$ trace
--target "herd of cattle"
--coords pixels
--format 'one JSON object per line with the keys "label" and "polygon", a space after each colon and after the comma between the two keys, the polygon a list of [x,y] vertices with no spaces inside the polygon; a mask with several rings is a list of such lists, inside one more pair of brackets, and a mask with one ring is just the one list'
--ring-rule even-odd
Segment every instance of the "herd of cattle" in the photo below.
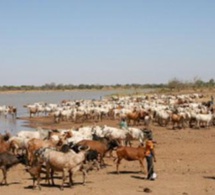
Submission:
{"label": "herd of cattle", "polygon": [[[83,185],[85,182],[85,178],[89,170],[105,168],[105,156],[113,157],[112,152],[116,150],[116,172],[119,173],[119,164],[122,159],[131,160],[139,160],[141,171],[143,171],[143,161],[145,157],[144,146],[144,142],[151,130],[137,128],[139,124],[143,124],[147,127],[151,123],[155,123],[162,126],[172,125],[172,128],[184,128],[188,125],[193,128],[207,128],[214,124],[213,102],[201,102],[202,95],[196,94],[190,95],[180,95],[176,96],[170,95],[156,95],[136,97],[132,96],[122,97],[116,99],[63,101],[59,104],[41,103],[41,102],[23,106],[29,110],[30,118],[36,115],[45,116],[49,115],[53,117],[54,122],[60,122],[64,120],[70,120],[74,122],[83,122],[87,120],[92,120],[99,121],[108,118],[112,120],[117,120],[120,118],[125,118],[129,125],[127,129],[122,129],[106,125],[102,126],[95,125],[89,126],[83,126],[77,129],[55,130],[44,130],[39,128],[34,131],[19,131],[16,135],[12,136],[8,133],[0,134],[0,167],[3,173],[3,179],[1,184],[7,184],[7,172],[9,168],[19,163],[26,164],[26,169],[33,178],[33,188],[40,188],[41,174],[45,169],[47,183],[54,185],[54,176],[55,172],[62,172],[62,182],[59,188],[63,189],[68,176],[69,178],[69,186],[73,186],[73,176],[77,171],[81,171],[83,175]],[[138,140],[140,146],[132,148],[133,140]],[[6,115],[2,107],[0,107],[0,113]]]}
{"label": "herd of cattle", "polygon": [[208,127],[214,124],[213,102],[207,101],[205,102],[201,101],[204,95],[196,94],[184,94],[182,95],[162,95],[140,96],[136,97],[132,96],[121,97],[117,99],[91,100],[63,100],[60,104],[46,103],[41,102],[25,105],[31,117],[35,115],[42,115],[44,116],[49,115],[53,116],[54,122],[58,123],[65,120],[76,122],[84,122],[87,120],[101,121],[105,118],[116,120],[114,119],[125,118],[130,126],[135,126],[140,124],[149,125],[151,122],[156,123],[161,126],[166,126],[172,123],[172,128],[184,128],[188,126],[193,128]]}
{"label": "herd of cattle", "polygon": [[[152,132],[148,130],[143,131],[137,128],[131,127],[125,130],[107,126],[102,127],[98,126],[85,126],[75,130],[71,129],[63,130],[44,130],[39,128],[34,131],[20,131],[14,137],[7,133],[0,135],[0,169],[2,169],[3,175],[3,179],[1,183],[7,185],[7,172],[9,168],[19,163],[26,165],[26,171],[29,172],[33,179],[33,188],[37,187],[41,189],[40,183],[41,179],[41,173],[45,170],[48,184],[54,185],[54,172],[62,172],[62,182],[59,189],[63,189],[67,178],[69,175],[69,186],[73,186],[73,176],[77,171],[81,171],[83,175],[83,185],[85,182],[85,178],[88,171],[96,169],[99,170],[105,167],[105,158],[109,153],[109,157],[113,157],[112,152],[116,150],[116,155],[115,159],[116,163],[116,170],[119,174],[119,165],[122,159],[131,160],[138,160],[142,171],[144,170],[143,163],[145,157],[144,148],[144,139]],[[138,139],[140,143],[138,147],[132,147],[131,144],[133,139]],[[37,185],[35,185],[35,181],[37,181]],[[130,144],[129,147],[125,145]]]}

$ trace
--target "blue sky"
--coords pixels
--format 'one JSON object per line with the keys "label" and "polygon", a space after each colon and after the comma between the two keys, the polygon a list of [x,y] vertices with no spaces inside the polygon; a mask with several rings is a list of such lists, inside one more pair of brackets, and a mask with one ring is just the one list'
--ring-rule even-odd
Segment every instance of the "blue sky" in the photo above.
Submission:
{"label": "blue sky", "polygon": [[57,84],[126,84],[137,83],[141,84],[150,83],[166,83],[175,78],[184,81],[192,81],[197,78],[207,81],[212,78],[214,79],[215,71],[215,0],[111,0],[62,0],[0,0],[0,85],[41,85],[53,82]]}

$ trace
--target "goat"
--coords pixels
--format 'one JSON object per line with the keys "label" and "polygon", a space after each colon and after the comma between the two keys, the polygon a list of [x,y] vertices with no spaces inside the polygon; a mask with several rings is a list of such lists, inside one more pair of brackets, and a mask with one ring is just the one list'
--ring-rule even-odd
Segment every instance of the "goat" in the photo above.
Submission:
{"label": "goat", "polygon": [[116,149],[117,158],[114,159],[115,162],[117,159],[116,167],[116,171],[119,175],[119,165],[122,159],[124,159],[130,161],[138,160],[140,164],[141,170],[139,171],[144,172],[145,172],[144,170],[144,166],[143,161],[145,157],[145,151],[144,147],[140,146],[136,148],[132,147],[122,146]]}

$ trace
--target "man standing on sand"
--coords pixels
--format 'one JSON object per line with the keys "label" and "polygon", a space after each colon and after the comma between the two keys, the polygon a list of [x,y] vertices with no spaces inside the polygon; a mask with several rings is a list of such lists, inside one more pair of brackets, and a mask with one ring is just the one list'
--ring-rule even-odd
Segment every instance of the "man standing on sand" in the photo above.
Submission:
{"label": "man standing on sand", "polygon": [[152,163],[156,162],[156,160],[154,148],[154,144],[152,139],[152,135],[148,135],[148,137],[146,141],[145,148],[145,153],[147,164],[147,179],[150,180],[154,180],[155,178],[154,168],[154,164]]}

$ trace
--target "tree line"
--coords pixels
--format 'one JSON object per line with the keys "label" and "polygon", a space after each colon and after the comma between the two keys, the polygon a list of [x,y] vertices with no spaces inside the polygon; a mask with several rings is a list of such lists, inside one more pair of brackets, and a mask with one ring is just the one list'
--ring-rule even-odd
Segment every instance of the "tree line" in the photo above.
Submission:
{"label": "tree line", "polygon": [[15,91],[19,90],[23,91],[40,90],[44,91],[47,90],[90,90],[95,89],[93,90],[112,89],[150,89],[148,88],[155,89],[155,88],[160,89],[178,90],[179,91],[185,89],[192,89],[211,88],[215,87],[215,83],[214,79],[210,79],[210,80],[206,82],[198,78],[194,78],[194,80],[192,81],[182,81],[176,78],[172,78],[174,79],[169,80],[169,82],[165,84],[134,84],[136,83],[130,84],[119,84],[111,85],[91,84],[81,84],[77,85],[69,84],[59,84],[53,83],[55,82],[45,84],[40,86],[28,85],[15,86],[11,85],[7,86],[6,85],[0,86],[0,91]]}

